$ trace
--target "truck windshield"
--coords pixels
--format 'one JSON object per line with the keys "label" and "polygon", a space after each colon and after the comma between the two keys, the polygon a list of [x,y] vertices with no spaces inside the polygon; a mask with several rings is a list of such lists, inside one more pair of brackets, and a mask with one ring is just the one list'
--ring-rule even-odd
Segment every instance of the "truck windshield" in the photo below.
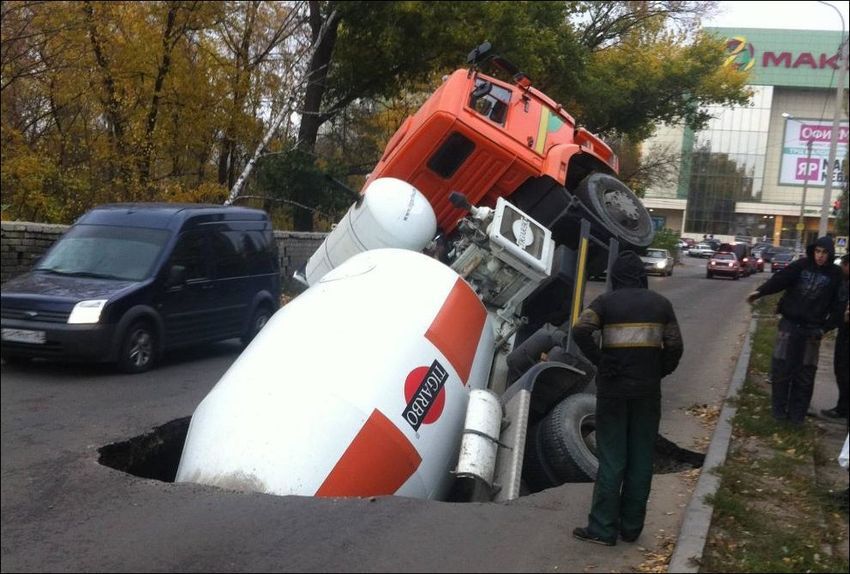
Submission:
{"label": "truck windshield", "polygon": [[72,276],[139,281],[147,277],[150,273],[169,236],[168,232],[164,230],[92,225],[76,225],[71,228],[50,251],[34,270]]}

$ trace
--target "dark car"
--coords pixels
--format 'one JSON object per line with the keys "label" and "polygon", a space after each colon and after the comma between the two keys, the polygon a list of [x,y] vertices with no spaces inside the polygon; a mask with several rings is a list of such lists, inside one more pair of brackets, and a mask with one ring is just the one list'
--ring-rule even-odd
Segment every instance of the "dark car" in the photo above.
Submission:
{"label": "dark car", "polygon": [[771,262],[773,257],[777,254],[782,252],[789,253],[793,251],[785,247],[779,246],[770,245],[765,247],[761,250],[760,257],[766,262]]}
{"label": "dark car", "polygon": [[29,272],[2,285],[2,355],[8,362],[36,357],[116,362],[124,372],[142,372],[151,368],[163,351],[177,347],[237,337],[249,342],[279,306],[281,286],[277,248],[268,214],[260,210],[206,205],[146,204],[103,205],[84,214]]}
{"label": "dark car", "polygon": [[711,256],[707,264],[706,273],[706,277],[711,279],[717,276],[724,276],[731,277],[736,280],[740,279],[743,273],[742,266],[735,253],[729,252],[718,252]]}
{"label": "dark car", "polygon": [[773,255],[773,259],[771,261],[771,272],[774,273],[785,268],[797,258],[795,253],[788,251],[782,251]]}

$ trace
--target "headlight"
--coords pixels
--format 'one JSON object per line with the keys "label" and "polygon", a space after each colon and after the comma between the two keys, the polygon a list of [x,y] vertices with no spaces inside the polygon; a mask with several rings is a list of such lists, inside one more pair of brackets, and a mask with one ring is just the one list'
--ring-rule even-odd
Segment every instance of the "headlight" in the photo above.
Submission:
{"label": "headlight", "polygon": [[666,261],[660,261],[656,263],[656,267],[660,269],[662,269],[666,267]]}
{"label": "headlight", "polygon": [[73,309],[68,319],[68,324],[94,324],[99,322],[101,312],[108,300],[88,300],[77,303]]}

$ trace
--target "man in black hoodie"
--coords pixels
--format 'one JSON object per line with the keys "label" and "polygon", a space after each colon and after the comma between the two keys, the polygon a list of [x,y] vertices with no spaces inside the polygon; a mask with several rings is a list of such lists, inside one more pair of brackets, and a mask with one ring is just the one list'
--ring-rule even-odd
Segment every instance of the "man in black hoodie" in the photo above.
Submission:
{"label": "man in black hoodie", "polygon": [[[660,381],[675,370],[683,352],[683,344],[677,320],[671,304],[665,297],[649,289],[643,263],[634,252],[624,251],[615,261],[611,274],[613,290],[598,297],[582,313],[573,330],[574,340],[588,359],[597,366],[596,440],[599,465],[588,526],[574,529],[573,536],[581,540],[614,546],[618,535],[627,542],[636,541],[643,528],[653,472],[653,454],[660,421]],[[601,330],[601,352],[592,336]]]}
{"label": "man in black hoodie", "polygon": [[834,263],[834,245],[830,238],[822,237],[807,248],[807,257],[797,260],[778,273],[749,295],[747,299],[750,303],[763,296],[784,291],[777,310],[782,315],[772,359],[772,413],[775,420],[797,426],[802,426],[811,400],[818,361],[820,342],[831,315],[838,312],[839,290],[841,286],[841,271]]}

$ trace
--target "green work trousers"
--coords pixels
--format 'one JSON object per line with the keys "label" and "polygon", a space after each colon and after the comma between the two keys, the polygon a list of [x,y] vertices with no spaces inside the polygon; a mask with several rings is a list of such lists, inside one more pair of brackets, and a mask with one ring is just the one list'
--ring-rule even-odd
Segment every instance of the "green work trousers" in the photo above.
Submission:
{"label": "green work trousers", "polygon": [[628,537],[637,537],[643,528],[653,472],[653,454],[660,421],[660,397],[630,398],[598,398],[596,406],[596,438],[599,467],[594,489],[588,529],[591,534],[606,540],[615,541],[619,532]]}

